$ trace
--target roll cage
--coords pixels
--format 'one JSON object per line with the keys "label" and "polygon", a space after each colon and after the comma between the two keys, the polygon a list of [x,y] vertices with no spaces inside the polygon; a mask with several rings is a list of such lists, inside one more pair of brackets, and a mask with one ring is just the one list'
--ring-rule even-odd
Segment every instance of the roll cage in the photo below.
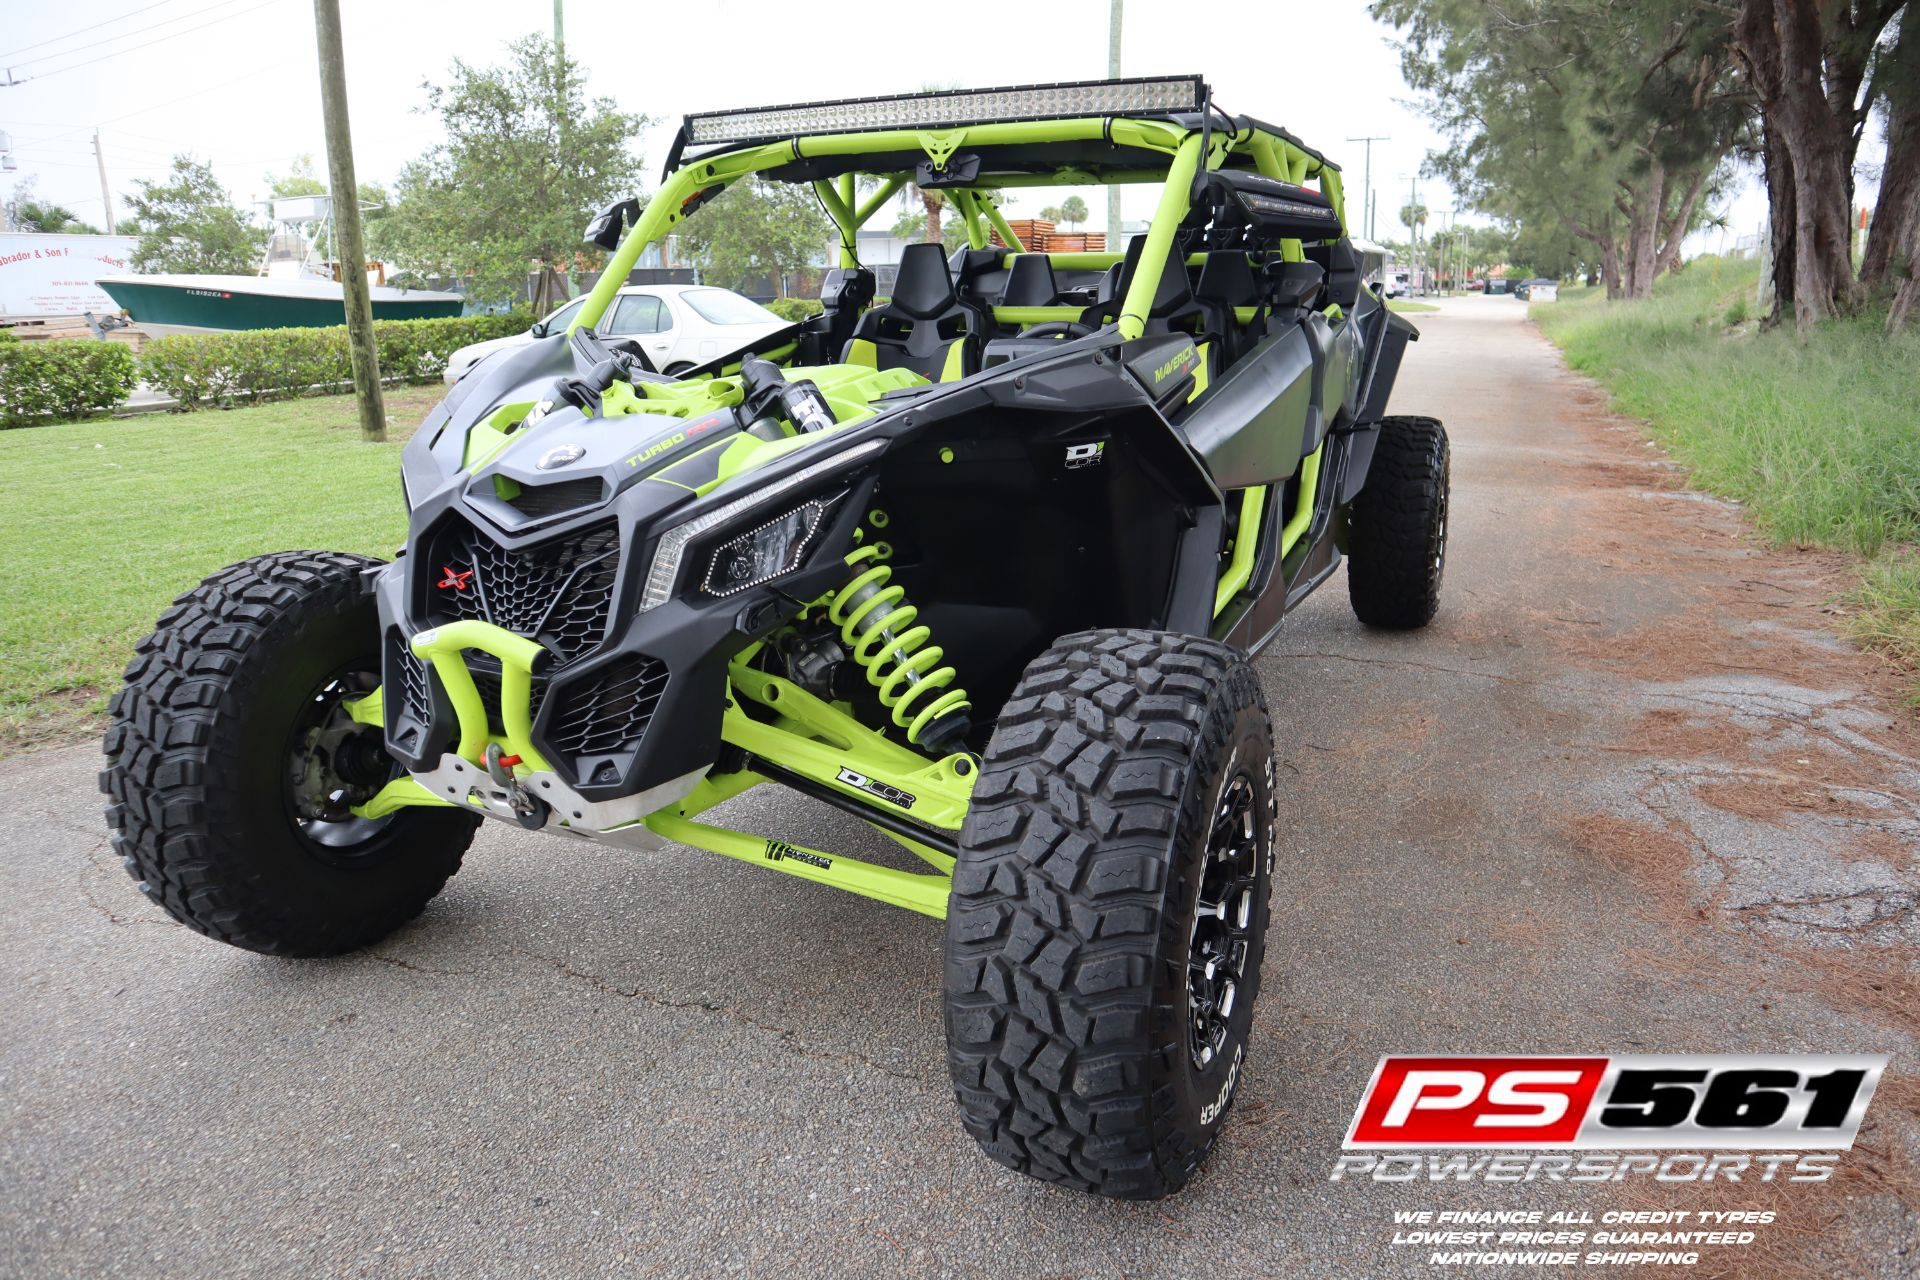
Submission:
{"label": "roll cage", "polygon": [[[690,129],[684,124],[661,188],[634,220],[569,329],[595,327],[641,255],[728,186],[751,177],[810,184],[840,237],[839,266],[855,266],[856,233],[898,192],[916,179],[945,191],[963,221],[971,248],[987,248],[990,228],[1016,253],[1026,251],[994,200],[993,190],[1025,186],[1162,184],[1141,256],[1118,311],[1117,329],[1124,340],[1140,337],[1181,226],[1191,211],[1196,178],[1204,171],[1241,170],[1297,185],[1315,181],[1345,225],[1340,168],[1278,127],[1215,110],[1208,101],[1203,110],[1155,116],[1119,116],[1015,121],[909,129],[880,129],[800,135],[713,148],[691,156],[682,154]],[[1030,324],[1075,318],[1077,308],[996,309],[996,318],[1010,324]],[[1117,252],[1049,254],[1056,267],[1103,269],[1123,259]],[[1277,245],[1282,261],[1304,261],[1303,242],[1288,238]],[[949,163],[964,153],[968,173],[949,172]],[[879,181],[878,189],[861,197],[861,178]]]}

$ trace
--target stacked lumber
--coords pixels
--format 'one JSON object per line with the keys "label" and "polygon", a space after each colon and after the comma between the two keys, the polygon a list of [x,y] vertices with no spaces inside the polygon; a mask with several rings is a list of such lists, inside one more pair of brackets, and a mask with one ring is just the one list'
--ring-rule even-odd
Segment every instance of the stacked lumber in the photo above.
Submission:
{"label": "stacked lumber", "polygon": [[[1045,219],[1022,219],[1009,221],[1009,227],[1029,251],[1041,251],[1038,244],[1054,232],[1056,224],[1051,220]],[[1001,243],[996,232],[993,238],[995,243]]]}
{"label": "stacked lumber", "polygon": [[1082,252],[1104,252],[1106,248],[1106,236],[1104,232],[1082,232],[1078,233],[1055,233],[1045,237],[1041,251],[1053,253]]}
{"label": "stacked lumber", "polygon": [[[27,319],[0,321],[0,328],[4,328],[23,342],[65,340],[95,340],[91,329],[83,316],[44,316]],[[106,340],[129,346],[137,354],[151,336],[136,328],[120,328],[108,331]]]}
{"label": "stacked lumber", "polygon": [[[1056,231],[1056,222],[1046,219],[1023,219],[1009,221],[1009,227],[1029,252],[1103,252],[1106,248],[1106,235],[1101,232],[1083,232],[1067,233]],[[1004,243],[996,232],[992,236],[992,243],[998,245]]]}

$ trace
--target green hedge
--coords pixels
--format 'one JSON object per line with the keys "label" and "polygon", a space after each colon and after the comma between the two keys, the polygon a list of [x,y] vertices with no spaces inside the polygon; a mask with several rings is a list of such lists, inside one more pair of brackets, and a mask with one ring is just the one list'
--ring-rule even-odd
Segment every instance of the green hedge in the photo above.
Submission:
{"label": "green hedge", "polygon": [[821,313],[823,304],[817,299],[787,297],[775,299],[764,304],[768,309],[784,320],[791,322],[799,322]]}
{"label": "green hedge", "polygon": [[132,393],[138,368],[131,349],[122,343],[93,341],[0,342],[0,425],[12,427],[79,418],[117,406]]}
{"label": "green hedge", "polygon": [[[147,344],[141,356],[142,374],[151,386],[176,400],[182,409],[245,401],[256,402],[323,394],[351,384],[352,376],[345,326],[172,335]],[[470,344],[524,332],[532,323],[531,311],[518,309],[507,314],[439,319],[375,322],[375,332],[382,377],[387,381],[430,382],[439,379],[453,350]]]}

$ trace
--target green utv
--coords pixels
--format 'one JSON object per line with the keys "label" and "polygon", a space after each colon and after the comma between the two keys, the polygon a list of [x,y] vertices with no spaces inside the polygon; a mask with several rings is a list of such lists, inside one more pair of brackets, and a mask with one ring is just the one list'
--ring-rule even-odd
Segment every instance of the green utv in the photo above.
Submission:
{"label": "green utv", "polygon": [[[1215,109],[1204,81],[1191,76],[924,94],[687,116],[654,199],[614,205],[588,231],[611,259],[571,329],[492,356],[463,377],[405,446],[408,540],[392,564],[318,550],[264,555],[226,569],[178,599],[139,648],[113,705],[103,781],[116,848],[144,892],[182,922],[231,944],[281,956],[325,956],[369,945],[419,914],[457,868],[482,818],[643,851],[676,841],[944,919],[944,1005],[952,1078],[965,1126],[994,1159],[1032,1176],[1115,1197],[1154,1198],[1181,1188],[1216,1141],[1243,1068],[1275,876],[1276,789],[1269,710],[1248,659],[1345,556],[1353,609],[1373,627],[1418,628],[1435,613],[1446,535],[1448,444],[1438,421],[1383,412],[1412,327],[1381,304],[1344,232],[1340,170],[1280,128]],[[809,184],[842,247],[818,316],[674,377],[593,329],[641,254],[728,186],[751,179]],[[1150,228],[1119,253],[1028,253],[1002,214],[1000,192],[1102,183],[1159,184]],[[700,820],[707,809],[767,781],[859,816],[928,866],[915,873]],[[943,194],[969,246],[910,245],[882,302],[856,232],[909,183]]]}

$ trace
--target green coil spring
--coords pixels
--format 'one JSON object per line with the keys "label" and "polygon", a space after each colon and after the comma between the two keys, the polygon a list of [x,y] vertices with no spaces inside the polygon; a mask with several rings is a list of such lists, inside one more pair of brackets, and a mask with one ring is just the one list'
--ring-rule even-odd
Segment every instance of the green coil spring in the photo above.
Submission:
{"label": "green coil spring", "polygon": [[918,610],[904,601],[904,588],[890,582],[893,568],[885,562],[890,549],[883,542],[864,545],[845,558],[855,575],[828,603],[828,614],[891,715],[893,723],[906,731],[908,742],[925,747],[921,737],[938,721],[948,721],[934,736],[941,741],[952,736],[953,720],[972,706],[964,689],[956,686],[957,673],[953,667],[940,665],[944,650],[929,644],[931,629],[915,623]]}

